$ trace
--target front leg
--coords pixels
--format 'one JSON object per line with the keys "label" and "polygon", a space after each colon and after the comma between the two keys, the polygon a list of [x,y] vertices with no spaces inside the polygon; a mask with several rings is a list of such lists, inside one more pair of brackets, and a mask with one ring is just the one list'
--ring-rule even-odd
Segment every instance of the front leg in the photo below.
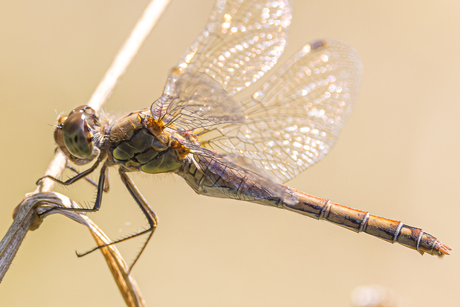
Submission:
{"label": "front leg", "polygon": [[[81,212],[94,212],[99,210],[101,205],[106,179],[107,173],[108,175],[107,169],[107,165],[103,164],[100,173],[99,180],[97,186],[97,194],[95,203],[93,208],[72,208],[54,207],[47,211],[41,214],[48,213],[53,210],[63,210]],[[45,178],[49,178],[65,185],[68,185],[78,180],[79,179],[83,178],[88,174],[92,172],[98,165],[101,161],[97,161],[91,168],[64,182],[61,181],[51,176],[47,176],[40,178],[38,182]]]}
{"label": "front leg", "polygon": [[[108,168],[107,167],[105,176],[106,178],[105,185],[103,191],[107,193],[107,191],[108,193],[110,188],[108,172]],[[97,188],[98,188],[98,184],[90,178],[89,177],[85,177],[85,180]],[[66,167],[67,168],[74,172],[76,175],[80,174],[80,172],[75,168],[67,164]],[[43,179],[42,177],[41,179]]]}
{"label": "front leg", "polygon": [[101,161],[102,160],[98,158],[94,164],[88,169],[65,181],[62,181],[50,175],[47,175],[42,177],[37,180],[36,184],[39,185],[42,180],[46,178],[50,179],[60,184],[67,186],[85,177],[90,174],[97,168]]}

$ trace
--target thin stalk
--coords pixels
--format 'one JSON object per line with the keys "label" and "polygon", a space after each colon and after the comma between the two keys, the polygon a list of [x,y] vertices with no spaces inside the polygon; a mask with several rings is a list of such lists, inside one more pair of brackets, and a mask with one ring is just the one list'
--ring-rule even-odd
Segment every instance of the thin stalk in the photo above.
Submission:
{"label": "thin stalk", "polygon": [[[8,270],[27,232],[38,228],[46,216],[55,213],[60,213],[88,227],[93,237],[98,245],[103,245],[111,242],[109,238],[84,214],[66,210],[59,210],[58,207],[78,207],[78,205],[66,196],[51,191],[54,186],[55,182],[45,178],[34,192],[27,194],[23,200],[15,209],[13,215],[14,220],[7,233],[0,243],[0,283]],[[171,0],[152,0],[147,7],[128,38],[119,51],[104,77],[89,100],[88,105],[97,111],[101,109],[102,105],[106,102],[136,54]],[[129,269],[115,246],[111,245],[100,249],[118,286],[127,306],[145,306],[145,302],[133,277],[128,273]],[[64,154],[58,150],[45,173],[56,178],[60,176],[65,168],[67,160]],[[48,211],[50,207],[58,208],[56,210]],[[42,214],[39,218],[38,213]]]}

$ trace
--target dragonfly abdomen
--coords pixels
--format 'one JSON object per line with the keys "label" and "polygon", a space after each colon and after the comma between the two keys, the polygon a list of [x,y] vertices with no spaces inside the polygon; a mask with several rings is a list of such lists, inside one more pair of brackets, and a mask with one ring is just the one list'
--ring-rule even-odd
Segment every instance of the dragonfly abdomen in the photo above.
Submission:
{"label": "dragonfly abdomen", "polygon": [[435,237],[415,227],[409,226],[398,221],[372,215],[367,212],[347,207],[322,198],[316,197],[299,191],[293,190],[297,193],[298,199],[298,203],[294,205],[290,205],[283,203],[283,208],[298,213],[317,219],[323,219],[350,230],[357,232],[364,232],[391,243],[398,243],[409,248],[417,250],[421,254],[427,253],[441,257],[447,254],[450,248],[446,246]]}
{"label": "dragonfly abdomen", "polygon": [[[397,243],[415,250],[422,254],[426,253],[443,257],[451,249],[434,237],[418,228],[409,226],[398,221],[372,215],[367,212],[347,207],[328,200],[304,193],[280,184],[268,181],[263,182],[263,177],[255,173],[236,168],[230,163],[225,163],[212,158],[201,156],[194,162],[190,155],[178,174],[183,177],[192,188],[199,194],[216,197],[237,199],[285,209],[320,220],[322,219],[356,232],[364,232],[391,243]],[[279,192],[283,189],[287,189],[296,196],[296,202],[292,203]],[[280,188],[276,192],[273,184]]]}
{"label": "dragonfly abdomen", "polygon": [[252,202],[272,206],[276,206],[280,201],[278,196],[272,195],[268,192],[267,187],[263,185],[264,178],[254,173],[249,173],[242,169],[235,169],[234,164],[203,156],[195,157],[191,153],[188,158],[184,160],[183,166],[177,174],[183,177],[192,189],[199,194],[213,197],[226,198]]}

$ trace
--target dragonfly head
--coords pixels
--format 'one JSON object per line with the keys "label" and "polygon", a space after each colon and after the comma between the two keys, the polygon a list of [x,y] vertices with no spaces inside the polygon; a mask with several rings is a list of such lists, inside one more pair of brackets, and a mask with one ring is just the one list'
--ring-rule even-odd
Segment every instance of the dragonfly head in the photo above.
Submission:
{"label": "dragonfly head", "polygon": [[99,151],[95,147],[95,134],[99,131],[98,127],[100,127],[99,120],[94,109],[88,106],[80,106],[71,111],[68,116],[61,116],[58,120],[58,125],[55,130],[54,136],[57,144],[70,160],[78,165],[85,164],[91,161],[97,156]]}

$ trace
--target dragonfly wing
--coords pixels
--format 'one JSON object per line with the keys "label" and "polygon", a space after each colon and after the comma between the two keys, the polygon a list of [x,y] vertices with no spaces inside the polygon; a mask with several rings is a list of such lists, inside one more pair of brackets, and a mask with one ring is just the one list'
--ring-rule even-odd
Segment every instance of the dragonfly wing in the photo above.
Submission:
{"label": "dragonfly wing", "polygon": [[[175,122],[175,126],[188,130],[200,127],[209,127],[216,123],[241,122],[242,114],[238,109],[239,105],[230,98],[238,92],[255,82],[274,66],[284,50],[287,36],[287,32],[291,19],[291,8],[288,0],[250,0],[246,1],[236,0],[218,0],[205,27],[169,75],[164,91],[163,96],[152,104],[151,108],[153,116],[169,123]],[[183,89],[189,91],[188,99],[182,94]],[[215,115],[225,113],[222,117]],[[215,99],[220,96],[219,100]]]}
{"label": "dragonfly wing", "polygon": [[284,50],[287,37],[287,30],[291,21],[291,8],[288,0],[230,0],[224,1],[218,0],[205,27],[177,64],[169,79],[165,89],[166,94],[174,82],[177,74],[190,73],[203,73],[212,78],[231,96],[255,82],[274,66]]}
{"label": "dragonfly wing", "polygon": [[217,83],[212,78],[207,75],[202,73],[191,72],[179,75],[174,85],[174,91],[168,96],[164,95],[154,102],[151,108],[152,115],[157,119],[161,119],[163,123],[173,129],[180,131],[192,131],[198,128],[206,130],[215,125],[227,123],[240,123],[244,122],[244,115],[238,103]]}
{"label": "dragonfly wing", "polygon": [[340,131],[351,114],[357,97],[362,71],[362,63],[356,51],[343,42],[327,40],[322,40],[306,45],[296,54],[250,98],[239,102],[246,119],[244,123],[228,124],[221,125],[199,136],[202,146],[224,153],[240,155],[248,159],[263,173],[271,174],[279,182],[285,182],[293,178],[307,168],[321,160],[331,149],[337,140]]}

